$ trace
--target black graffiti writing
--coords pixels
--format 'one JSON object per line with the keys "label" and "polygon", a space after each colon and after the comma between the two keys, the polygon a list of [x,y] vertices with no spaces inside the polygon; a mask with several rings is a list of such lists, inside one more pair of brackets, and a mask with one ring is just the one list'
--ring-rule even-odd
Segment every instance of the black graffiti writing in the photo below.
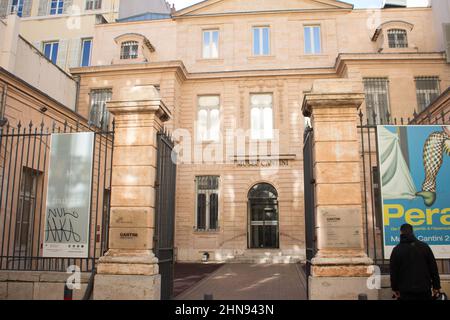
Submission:
{"label": "black graffiti writing", "polygon": [[48,211],[46,227],[46,241],[52,240],[50,241],[60,242],[64,241],[68,242],[73,241],[77,243],[81,242],[81,235],[74,231],[74,222],[79,218],[79,214],[75,212],[69,212],[64,208],[58,208],[56,209],[49,209]]}

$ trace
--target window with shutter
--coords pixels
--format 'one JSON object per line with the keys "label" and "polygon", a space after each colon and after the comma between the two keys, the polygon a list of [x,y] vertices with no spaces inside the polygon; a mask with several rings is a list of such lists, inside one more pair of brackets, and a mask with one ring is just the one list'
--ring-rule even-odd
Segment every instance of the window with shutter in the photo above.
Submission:
{"label": "window with shutter", "polygon": [[13,1],[11,0],[0,0],[0,17],[4,18],[5,17],[8,15],[8,8],[10,8],[10,1]]}
{"label": "window with shutter", "polygon": [[200,231],[216,231],[219,227],[218,219],[219,195],[219,176],[197,176],[196,179],[196,197],[197,201],[196,206],[196,229]]}
{"label": "window with shutter", "polygon": [[49,6],[50,0],[39,0],[39,4],[38,13],[39,16],[44,16],[49,14]]}
{"label": "window with shutter", "polygon": [[63,12],[65,13],[69,13],[69,8],[70,10],[73,4],[73,0],[64,0],[64,4],[63,7],[64,5]]}

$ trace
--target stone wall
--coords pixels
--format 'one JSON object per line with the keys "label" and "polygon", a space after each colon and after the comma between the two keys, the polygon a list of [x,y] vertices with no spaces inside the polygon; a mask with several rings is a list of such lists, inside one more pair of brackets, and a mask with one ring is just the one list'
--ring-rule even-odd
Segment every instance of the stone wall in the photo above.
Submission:
{"label": "stone wall", "polygon": [[[63,300],[65,283],[70,275],[62,272],[12,271],[0,271],[0,300]],[[73,290],[73,300],[80,300],[83,298],[91,273],[81,273],[80,277],[81,283],[81,288],[78,290]]]}

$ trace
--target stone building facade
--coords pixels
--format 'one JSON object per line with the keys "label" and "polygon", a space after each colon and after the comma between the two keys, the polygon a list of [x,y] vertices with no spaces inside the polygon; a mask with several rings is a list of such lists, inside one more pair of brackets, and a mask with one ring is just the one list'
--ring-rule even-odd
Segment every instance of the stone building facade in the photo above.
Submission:
{"label": "stone building facade", "polygon": [[54,63],[63,69],[68,71],[72,67],[86,66],[91,64],[92,41],[95,25],[101,23],[114,22],[118,15],[120,0],[114,0],[0,0],[0,19],[14,12],[21,18],[22,22],[20,30],[20,34],[49,58]]}
{"label": "stone building facade", "polygon": [[[245,261],[269,257],[286,261],[305,260],[305,235],[303,169],[303,136],[305,119],[301,110],[305,94],[310,91],[315,80],[351,80],[356,91],[366,92],[366,101],[361,108],[363,112],[381,118],[386,116],[407,118],[426,107],[429,98],[418,98],[422,83],[427,84],[426,97],[437,95],[450,85],[450,70],[431,21],[433,14],[431,8],[401,8],[377,10],[355,10],[351,5],[337,1],[265,1],[260,3],[229,0],[209,0],[176,12],[171,19],[103,24],[95,27],[93,57],[96,64],[90,67],[70,69],[73,74],[80,77],[79,112],[87,118],[91,112],[92,94],[104,90],[110,92],[110,99],[115,100],[123,87],[155,86],[172,116],[166,125],[179,143],[182,156],[177,169],[176,218],[175,242],[178,261],[200,261],[206,251],[214,261],[237,260]],[[252,195],[262,189],[273,201],[264,210],[253,202]],[[253,152],[254,145],[270,150]],[[330,152],[339,152],[330,145]]]}

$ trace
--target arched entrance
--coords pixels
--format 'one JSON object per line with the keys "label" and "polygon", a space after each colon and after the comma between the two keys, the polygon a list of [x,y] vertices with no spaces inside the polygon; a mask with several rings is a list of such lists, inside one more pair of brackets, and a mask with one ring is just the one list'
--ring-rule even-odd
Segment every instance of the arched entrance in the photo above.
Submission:
{"label": "arched entrance", "polygon": [[269,248],[274,249],[279,248],[279,221],[278,198],[278,194],[275,188],[271,185],[267,183],[261,183],[252,187],[248,194],[248,247],[258,249]]}

